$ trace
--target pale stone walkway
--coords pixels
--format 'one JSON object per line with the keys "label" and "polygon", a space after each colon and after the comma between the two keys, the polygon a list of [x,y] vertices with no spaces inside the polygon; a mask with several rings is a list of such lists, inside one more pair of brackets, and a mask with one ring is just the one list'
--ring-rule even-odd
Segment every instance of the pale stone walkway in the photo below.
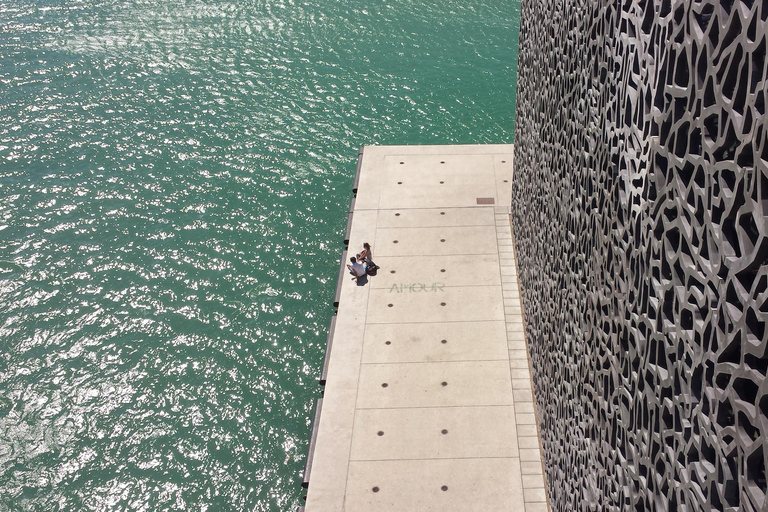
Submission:
{"label": "pale stone walkway", "polygon": [[350,256],[361,249],[363,241],[372,243],[375,262],[382,268],[361,287],[345,273],[334,332],[324,397],[310,473],[306,511],[387,512],[422,511],[547,511],[547,507],[509,217],[513,157],[511,145],[427,146],[365,147],[350,239]]}

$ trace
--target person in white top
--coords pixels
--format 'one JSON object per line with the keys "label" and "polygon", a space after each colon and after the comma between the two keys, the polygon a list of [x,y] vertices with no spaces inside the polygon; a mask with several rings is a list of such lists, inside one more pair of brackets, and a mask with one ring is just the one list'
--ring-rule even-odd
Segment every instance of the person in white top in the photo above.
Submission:
{"label": "person in white top", "polygon": [[353,275],[355,280],[358,281],[360,280],[358,279],[366,274],[366,269],[364,264],[358,261],[355,257],[350,257],[351,264],[346,265],[352,275]]}

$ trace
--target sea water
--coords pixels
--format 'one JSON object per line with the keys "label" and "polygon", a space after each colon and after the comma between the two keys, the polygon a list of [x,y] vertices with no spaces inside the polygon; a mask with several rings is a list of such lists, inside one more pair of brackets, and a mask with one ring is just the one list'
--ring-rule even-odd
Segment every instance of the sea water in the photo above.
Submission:
{"label": "sea water", "polygon": [[516,0],[377,1],[75,0],[7,0],[0,3],[0,512],[93,510],[290,511],[302,503],[301,478],[327,332],[358,148],[362,145],[512,143],[519,6]]}

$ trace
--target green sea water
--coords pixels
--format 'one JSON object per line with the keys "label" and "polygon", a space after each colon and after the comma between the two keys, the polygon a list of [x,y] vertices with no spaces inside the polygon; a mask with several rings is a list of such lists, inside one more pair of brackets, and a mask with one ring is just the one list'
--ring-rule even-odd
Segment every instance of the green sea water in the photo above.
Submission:
{"label": "green sea water", "polygon": [[58,0],[0,0],[0,511],[290,511],[302,503],[301,479],[327,331],[358,148],[362,145],[484,143],[512,143],[519,2],[498,0],[392,1]]}

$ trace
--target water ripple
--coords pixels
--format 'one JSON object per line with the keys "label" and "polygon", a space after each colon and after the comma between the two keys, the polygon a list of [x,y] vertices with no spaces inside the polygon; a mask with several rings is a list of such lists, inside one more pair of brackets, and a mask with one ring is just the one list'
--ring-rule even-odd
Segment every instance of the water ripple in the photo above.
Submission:
{"label": "water ripple", "polygon": [[497,1],[423,3],[403,0],[362,6],[336,0],[317,5],[286,0],[213,1],[85,0],[65,4],[48,0],[11,0],[0,6],[0,341],[0,512],[30,510],[292,510],[302,502],[300,482],[323,351],[357,147],[366,144],[512,142],[517,6]]}

